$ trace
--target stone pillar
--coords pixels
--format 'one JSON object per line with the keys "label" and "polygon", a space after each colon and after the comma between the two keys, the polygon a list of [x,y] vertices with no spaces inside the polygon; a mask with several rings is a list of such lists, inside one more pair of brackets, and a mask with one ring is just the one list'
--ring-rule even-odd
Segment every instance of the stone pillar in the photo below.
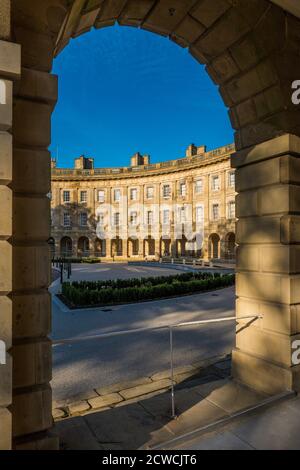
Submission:
{"label": "stone pillar", "polygon": [[106,251],[105,256],[106,258],[110,258],[112,257],[111,248],[111,239],[106,239],[105,243]]}
{"label": "stone pillar", "polygon": [[300,366],[292,363],[293,341],[300,339],[300,161],[300,138],[287,134],[240,152],[232,157],[232,165],[236,168],[237,208],[237,241],[238,245],[237,260],[237,302],[236,307],[237,317],[248,315],[260,315],[264,318],[249,323],[247,327],[244,322],[237,325],[236,347],[233,353],[233,376],[254,388],[273,394],[286,390],[300,390]]}
{"label": "stone pillar", "polygon": [[155,256],[160,258],[161,256],[161,243],[160,238],[156,238],[155,241]]}
{"label": "stone pillar", "polygon": [[128,258],[128,239],[126,238],[122,239],[121,238],[122,248],[122,257],[126,259]]}
{"label": "stone pillar", "polygon": [[12,395],[12,382],[13,376],[11,351],[13,339],[13,305],[11,293],[13,289],[13,250],[12,243],[13,227],[12,223],[13,213],[13,193],[11,186],[13,175],[13,155],[11,130],[12,126],[13,104],[13,80],[20,77],[21,71],[20,67],[21,57],[20,46],[9,42],[0,41],[0,199],[1,203],[0,208],[0,340],[4,350],[5,358],[1,347],[0,368],[0,450],[10,450],[12,445],[12,417],[11,413]]}
{"label": "stone pillar", "polygon": [[78,255],[78,243],[79,235],[75,235],[70,234],[69,237],[71,238],[72,242],[72,251],[71,256],[77,257]]}
{"label": "stone pillar", "polygon": [[47,432],[52,426],[52,395],[49,383],[52,377],[52,353],[51,342],[48,337],[51,326],[51,303],[48,288],[50,282],[49,273],[49,251],[47,241],[50,235],[50,202],[47,196],[51,189],[50,178],[50,155],[47,149],[50,143],[51,115],[57,99],[57,77],[46,72],[23,67],[21,80],[15,90],[14,103],[13,135],[14,141],[13,188],[14,192],[13,209],[13,321],[14,333],[13,356],[14,365],[13,388],[13,428],[14,448],[19,449],[55,448],[58,440]]}
{"label": "stone pillar", "polygon": [[142,239],[139,235],[138,242],[139,244],[138,249],[138,253],[139,257],[144,257],[144,242],[143,237]]}

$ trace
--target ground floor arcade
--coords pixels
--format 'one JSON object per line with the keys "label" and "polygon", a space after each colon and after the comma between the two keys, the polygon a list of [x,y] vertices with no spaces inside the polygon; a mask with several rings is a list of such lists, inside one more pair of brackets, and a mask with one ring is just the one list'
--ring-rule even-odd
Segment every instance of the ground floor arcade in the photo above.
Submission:
{"label": "ground floor arcade", "polygon": [[124,239],[117,236],[112,239],[101,239],[96,237],[92,234],[80,235],[71,233],[67,235],[51,237],[49,240],[52,256],[83,257],[116,258],[151,258],[172,257],[176,258],[185,257],[191,257],[209,259],[219,259],[234,260],[236,248],[234,232],[229,232],[223,235],[216,233],[209,234],[204,240],[201,247],[197,243],[195,239],[189,240],[184,236],[179,239],[160,237],[158,240],[151,236],[144,238],[140,238],[132,237]]}

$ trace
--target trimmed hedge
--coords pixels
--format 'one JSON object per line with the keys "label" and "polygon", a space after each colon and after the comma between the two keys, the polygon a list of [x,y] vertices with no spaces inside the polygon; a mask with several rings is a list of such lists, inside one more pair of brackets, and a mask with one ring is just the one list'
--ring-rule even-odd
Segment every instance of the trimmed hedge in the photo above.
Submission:
{"label": "trimmed hedge", "polygon": [[215,278],[220,278],[222,274],[218,273],[211,273],[195,272],[192,271],[176,275],[164,276],[141,278],[119,279],[114,280],[96,281],[83,281],[73,282],[73,286],[80,289],[97,290],[105,288],[110,287],[114,289],[132,287],[148,286],[148,287],[156,285],[165,284],[171,284],[175,281],[183,282],[187,282],[191,280],[199,280]]}
{"label": "trimmed hedge", "polygon": [[62,295],[71,305],[76,307],[91,306],[101,306],[143,301],[183,295],[197,293],[229,286],[234,284],[235,280],[235,274],[230,274],[222,275],[218,274],[202,273],[185,273],[181,275],[165,277],[122,280],[90,282],[86,281],[69,283],[64,283],[62,287]]}

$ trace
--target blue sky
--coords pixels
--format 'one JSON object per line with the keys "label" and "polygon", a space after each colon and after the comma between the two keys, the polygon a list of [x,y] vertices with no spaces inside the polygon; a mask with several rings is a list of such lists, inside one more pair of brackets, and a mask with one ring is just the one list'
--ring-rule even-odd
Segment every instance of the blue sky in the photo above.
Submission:
{"label": "blue sky", "polygon": [[150,154],[152,163],[184,156],[185,148],[191,143],[198,145],[206,144],[210,149],[233,142],[233,133],[226,110],[217,89],[202,67],[189,53],[168,39],[136,28],[114,26],[98,30],[94,30],[75,39],[65,48],[55,61],[53,70],[59,77],[59,100],[52,119],[52,157],[56,155],[58,146],[58,167],[72,167],[74,158],[82,154],[93,156],[97,167],[121,166],[129,165],[129,157],[138,151],[145,154]]}

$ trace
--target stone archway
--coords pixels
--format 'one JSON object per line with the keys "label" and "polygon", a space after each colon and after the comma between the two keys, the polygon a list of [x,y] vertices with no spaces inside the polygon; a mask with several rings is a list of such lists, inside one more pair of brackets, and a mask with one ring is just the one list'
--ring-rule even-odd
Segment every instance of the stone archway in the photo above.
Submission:
{"label": "stone archway", "polygon": [[96,239],[94,243],[94,256],[98,257],[102,257],[105,256],[106,252],[105,240],[97,238]]}
{"label": "stone archway", "polygon": [[[71,39],[95,26],[99,28],[115,23],[139,27],[167,36],[183,47],[188,47],[192,55],[203,64],[214,82],[218,85],[225,104],[229,108],[238,152],[231,161],[237,172],[237,241],[238,245],[237,316],[259,313],[265,316],[238,334],[233,359],[233,375],[245,383],[271,393],[289,388],[299,388],[299,369],[291,363],[291,345],[298,333],[295,306],[299,305],[300,266],[286,262],[297,257],[299,239],[298,226],[299,210],[297,195],[299,182],[300,130],[299,108],[291,102],[291,83],[300,77],[299,49],[300,23],[296,9],[284,0],[242,0],[238,2],[202,0],[151,0],[142,2],[106,0],[97,2],[54,0],[31,2],[24,0],[2,0],[0,12],[0,78],[5,81],[5,99],[1,105],[0,126],[1,153],[0,168],[0,191],[3,202],[0,229],[0,271],[6,274],[0,282],[0,310],[4,319],[4,339],[7,349],[7,365],[0,370],[0,418],[2,426],[0,448],[6,449],[12,446],[19,449],[55,448],[56,440],[47,433],[52,426],[50,381],[51,377],[51,344],[47,338],[49,332],[50,304],[47,290],[49,283],[49,218],[44,216],[50,209],[46,195],[50,189],[50,157],[47,149],[50,143],[50,119],[57,97],[57,77],[50,74],[54,54],[59,52]],[[12,317],[22,318],[17,329],[11,329]],[[12,380],[12,354],[15,373]],[[13,337],[18,339],[11,351]],[[14,107],[14,117],[12,122],[12,100]],[[14,211],[12,219],[12,201],[14,197]],[[16,372],[25,370],[26,374]]]}
{"label": "stone archway", "polygon": [[69,257],[72,256],[73,252],[73,243],[71,238],[69,237],[63,237],[60,242],[60,252],[61,256],[65,257]]}
{"label": "stone archway", "polygon": [[48,243],[50,251],[50,255],[52,259],[54,258],[55,254],[55,240],[52,236],[50,239],[49,237]]}
{"label": "stone archway", "polygon": [[182,235],[182,237],[176,240],[176,256],[178,257],[182,257],[186,255],[186,246],[187,240],[185,236],[186,235]]}
{"label": "stone archway", "polygon": [[128,256],[130,257],[134,256],[138,256],[139,254],[139,240],[136,238],[129,238],[128,241]]}
{"label": "stone archway", "polygon": [[164,256],[169,257],[171,254],[171,243],[172,243],[171,239],[163,238],[161,240],[161,255]]}
{"label": "stone archway", "polygon": [[123,254],[123,240],[119,237],[117,236],[116,238],[111,240],[111,255],[113,258],[116,257],[121,257]]}
{"label": "stone archway", "polygon": [[209,236],[208,245],[208,255],[209,259],[219,259],[221,256],[220,252],[221,248],[221,244],[219,235],[215,233],[214,233]]}
{"label": "stone archway", "polygon": [[90,240],[86,237],[83,236],[78,239],[78,256],[83,257],[88,257],[90,254]]}
{"label": "stone archway", "polygon": [[236,238],[234,233],[233,232],[230,232],[226,235],[225,240],[225,251],[224,255],[225,259],[232,260],[236,259],[235,258],[236,244]]}
{"label": "stone archway", "polygon": [[150,236],[148,236],[148,237],[144,239],[144,257],[151,256],[155,256],[155,239]]}

